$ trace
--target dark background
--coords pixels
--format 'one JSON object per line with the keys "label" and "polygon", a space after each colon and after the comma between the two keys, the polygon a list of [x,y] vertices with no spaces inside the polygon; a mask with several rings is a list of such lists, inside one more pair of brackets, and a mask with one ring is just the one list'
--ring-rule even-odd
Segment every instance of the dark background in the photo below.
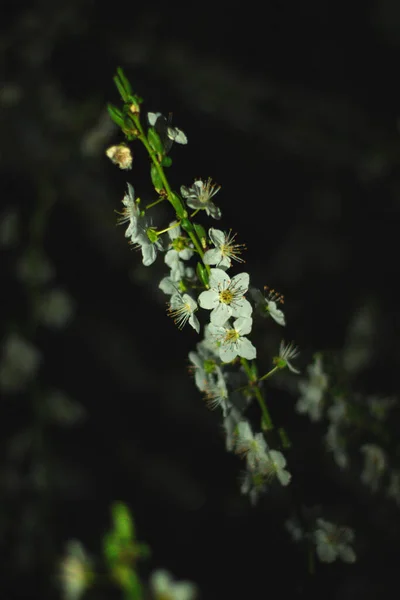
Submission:
{"label": "dark background", "polygon": [[[140,539],[151,545],[152,557],[141,566],[144,579],[155,567],[166,567],[178,578],[196,581],[204,599],[264,597],[277,591],[301,598],[316,593],[325,598],[383,598],[396,580],[399,534],[398,509],[378,495],[373,497],[359,482],[361,460],[356,456],[352,472],[342,475],[322,448],[324,428],[294,414],[296,395],[293,375],[287,385],[270,389],[272,417],[286,426],[294,443],[290,456],[293,474],[292,497],[274,490],[253,509],[239,491],[240,462],[225,451],[219,413],[208,411],[187,372],[187,355],[197,341],[194,330],[177,331],[164,311],[166,298],[156,286],[165,273],[162,259],[147,270],[114,223],[128,180],[145,203],[154,200],[144,150],[134,144],[133,170],[122,172],[105,157],[105,148],[123,139],[107,118],[106,103],[119,101],[111,78],[121,65],[149,111],[173,112],[175,124],[188,135],[189,145],[172,147],[171,185],[189,185],[195,177],[211,177],[223,186],[216,199],[223,212],[222,227],[233,229],[247,246],[246,266],[255,285],[274,287],[285,295],[286,336],[301,347],[300,367],[304,369],[317,349],[344,352],[350,322],[365,304],[374,305],[375,327],[369,362],[353,379],[360,393],[396,394],[400,358],[397,342],[399,324],[397,295],[399,204],[399,80],[400,8],[394,0],[372,0],[360,6],[345,2],[277,3],[216,6],[215,2],[183,7],[169,3],[147,5],[48,0],[29,4],[5,3],[1,20],[0,165],[2,180],[1,209],[17,209],[20,220],[19,242],[7,251],[1,292],[5,333],[17,325],[40,348],[44,358],[38,377],[38,391],[57,386],[85,408],[86,420],[74,429],[44,423],[29,391],[3,399],[1,426],[2,445],[1,530],[4,597],[58,597],[52,575],[68,538],[79,538],[91,554],[100,556],[102,535],[108,528],[110,503],[121,499],[132,509]],[[48,202],[41,244],[56,269],[55,280],[75,298],[75,320],[59,334],[31,324],[29,295],[15,277],[14,262],[25,247],[36,212]],[[325,516],[356,528],[358,562],[354,565],[318,565],[315,577],[307,577],[306,559],[282,529],[293,499],[308,506],[322,505]],[[21,430],[41,431],[40,449],[13,462],[7,449]],[[259,333],[260,363],[266,366],[282,332],[274,325]],[[168,222],[171,216],[165,208],[154,211],[160,222]],[[39,486],[32,474],[39,466],[47,475]],[[101,589],[92,597],[114,597]]]}

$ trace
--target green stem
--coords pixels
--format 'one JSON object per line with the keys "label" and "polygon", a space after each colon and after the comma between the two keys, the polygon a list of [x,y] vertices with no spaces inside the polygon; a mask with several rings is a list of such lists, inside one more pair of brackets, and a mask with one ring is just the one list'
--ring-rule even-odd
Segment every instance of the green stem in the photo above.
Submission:
{"label": "green stem", "polygon": [[[258,387],[253,387],[254,394],[259,404],[262,414],[262,418],[261,427],[263,431],[268,431],[274,428],[272,420],[261,391]],[[255,383],[256,381],[247,360],[241,357],[241,363],[244,368],[249,379],[250,383]]]}
{"label": "green stem", "polygon": [[259,381],[261,381],[265,380],[281,369],[277,366],[270,371],[261,377],[260,376]]}

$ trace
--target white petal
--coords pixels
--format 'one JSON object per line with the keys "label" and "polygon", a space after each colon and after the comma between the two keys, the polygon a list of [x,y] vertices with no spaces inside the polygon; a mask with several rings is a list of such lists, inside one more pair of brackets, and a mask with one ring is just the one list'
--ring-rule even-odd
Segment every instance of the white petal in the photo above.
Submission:
{"label": "white petal", "polygon": [[251,332],[253,319],[249,317],[239,317],[234,321],[233,325],[234,329],[240,333],[242,335],[247,335]]}
{"label": "white petal", "polygon": [[148,244],[143,244],[141,248],[142,252],[143,259],[142,262],[144,266],[149,266],[155,262],[157,253],[154,244],[150,243]]}
{"label": "white petal", "polygon": [[198,299],[199,304],[202,308],[210,310],[215,308],[219,303],[219,295],[214,289],[210,289],[202,292],[199,296]]}
{"label": "white petal", "polygon": [[222,246],[225,242],[225,235],[223,231],[214,228],[210,228],[209,231],[209,236],[213,244],[218,247]]}
{"label": "white petal", "polygon": [[222,258],[222,254],[220,250],[216,248],[214,248],[206,251],[203,258],[203,262],[206,264],[212,265],[216,265],[221,262]]}
{"label": "white petal", "polygon": [[241,288],[243,291],[243,293],[247,292],[249,285],[249,274],[245,273],[240,273],[232,278],[232,285],[236,288]]}
{"label": "white petal", "polygon": [[195,314],[192,314],[189,319],[189,324],[195,329],[198,334],[200,330],[200,324]]}
{"label": "white petal", "polygon": [[231,282],[231,280],[227,273],[221,269],[213,268],[210,270],[210,274],[209,283],[211,288],[218,289],[219,286],[222,286],[224,290],[228,287]]}
{"label": "white petal", "polygon": [[219,351],[220,357],[223,362],[230,362],[236,357],[238,353],[237,352],[234,344],[226,344],[220,346]]}
{"label": "white petal", "polygon": [[232,311],[232,315],[236,317],[249,318],[251,315],[253,310],[252,306],[249,301],[244,298],[240,300],[235,302],[235,306]]}
{"label": "white petal", "polygon": [[232,315],[232,310],[230,306],[226,304],[220,303],[215,307],[210,316],[210,320],[213,325],[218,326],[223,326],[226,322]]}
{"label": "white petal", "polygon": [[240,356],[248,360],[252,360],[255,359],[257,354],[256,349],[252,343],[246,338],[240,338],[237,343],[238,347],[237,351],[239,355]]}
{"label": "white petal", "polygon": [[157,120],[161,115],[161,113],[157,112],[156,113],[150,112],[148,113],[147,114],[147,118],[150,125],[150,126],[154,126]]}

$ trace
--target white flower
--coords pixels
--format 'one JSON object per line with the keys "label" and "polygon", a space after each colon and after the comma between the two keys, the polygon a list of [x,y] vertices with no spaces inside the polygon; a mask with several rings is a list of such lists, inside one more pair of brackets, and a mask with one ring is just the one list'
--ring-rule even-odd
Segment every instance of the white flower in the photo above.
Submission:
{"label": "white flower", "polygon": [[66,556],[62,560],[60,566],[60,579],[62,590],[64,600],[79,600],[89,585],[91,577],[90,562],[82,545],[78,540],[70,540],[67,544]]}
{"label": "white flower", "polygon": [[251,504],[254,506],[257,502],[259,498],[259,496],[266,492],[267,488],[265,479],[262,473],[254,472],[247,470],[242,477],[241,489],[241,493],[249,496]]}
{"label": "white flower", "polygon": [[124,206],[122,213],[119,213],[118,224],[124,224],[129,222],[128,228],[125,233],[125,237],[130,239],[132,243],[135,243],[138,230],[138,226],[140,217],[140,213],[139,204],[135,200],[135,194],[133,186],[127,182],[128,193],[124,195],[122,202]]}
{"label": "white flower", "polygon": [[[270,290],[267,297],[259,290],[255,288],[251,288],[250,292],[253,299],[259,311],[263,316],[268,315],[272,317],[279,325],[284,326],[286,325],[285,318],[284,314],[282,310],[278,309],[277,303],[283,304],[284,301],[283,296],[275,292],[275,290]],[[265,290],[269,289],[265,285]]]}
{"label": "white flower", "polygon": [[169,314],[174,318],[174,321],[180,329],[188,322],[195,329],[197,333],[199,333],[200,327],[199,321],[194,313],[198,308],[196,301],[188,294],[175,293],[171,296],[169,309],[168,310]]}
{"label": "white flower", "polygon": [[72,318],[74,313],[74,303],[71,297],[64,291],[58,288],[55,288],[42,295],[39,301],[38,312],[38,317],[43,324],[54,329],[60,329],[68,325]]}
{"label": "white flower", "polygon": [[193,583],[186,581],[175,582],[168,571],[160,569],[153,572],[150,578],[150,587],[154,600],[194,600],[197,596],[197,588]]}
{"label": "white flower", "polygon": [[153,229],[151,221],[144,217],[140,217],[137,232],[135,236],[131,238],[132,242],[135,243],[135,247],[141,249],[142,255],[142,262],[144,266],[150,266],[156,259],[157,255],[157,251],[161,251],[163,248],[161,240],[156,237],[155,241],[151,241],[149,237]]}
{"label": "white flower", "polygon": [[332,423],[338,424],[348,422],[347,409],[347,404],[345,400],[342,396],[335,396],[333,404],[329,408],[327,412],[327,416]]}
{"label": "white flower", "polygon": [[282,340],[280,344],[279,356],[274,358],[273,361],[279,369],[284,369],[282,368],[288,367],[290,371],[291,371],[299,375],[300,371],[296,369],[291,365],[290,360],[297,357],[299,353],[298,349],[291,343],[285,345],[285,342]]}
{"label": "white flower", "polygon": [[200,179],[195,181],[193,185],[189,188],[181,185],[181,194],[186,200],[188,206],[197,210],[204,209],[209,217],[210,216],[217,220],[221,218],[221,211],[213,202],[211,198],[219,191],[220,187],[213,184],[210,178],[205,183]]}
{"label": "white flower", "polygon": [[230,407],[228,390],[223,373],[220,367],[216,367],[216,373],[217,377],[208,379],[205,387],[206,401],[210,409],[214,409],[220,406],[224,418],[226,416]]}
{"label": "white flower", "polygon": [[378,488],[380,480],[387,466],[386,456],[383,450],[378,446],[374,444],[364,444],[359,450],[365,454],[365,462],[363,471],[361,477],[362,482],[367,485],[375,492]]}
{"label": "white flower", "polygon": [[268,479],[276,476],[280,483],[284,486],[288,485],[291,479],[291,474],[284,468],[286,465],[286,460],[283,454],[279,451],[273,450],[269,450],[268,454],[269,462],[266,467],[265,473]]}
{"label": "white flower", "polygon": [[245,261],[238,256],[239,255],[244,244],[235,244],[234,242],[236,234],[231,235],[231,231],[227,234],[220,230],[212,228],[209,229],[209,237],[215,248],[206,251],[203,258],[204,263],[211,265],[215,265],[219,268],[228,269],[231,265],[231,259],[235,260],[238,262],[243,262]]}
{"label": "white flower", "polygon": [[292,537],[293,541],[297,542],[301,541],[304,537],[304,532],[297,519],[293,518],[290,518],[285,521],[284,525],[286,529]]}
{"label": "white flower", "polygon": [[226,436],[226,449],[229,453],[234,450],[236,442],[236,427],[239,422],[242,418],[241,413],[236,407],[232,406],[224,417],[223,422],[223,426]]}
{"label": "white flower", "polygon": [[198,299],[201,307],[212,311],[210,316],[210,320],[213,325],[222,326],[231,316],[236,317],[250,317],[252,310],[252,306],[244,296],[247,291],[249,283],[249,275],[245,273],[238,274],[231,279],[226,272],[221,269],[211,268],[209,282],[210,288],[200,294]]}
{"label": "white flower", "polygon": [[17,392],[23,390],[26,386],[34,377],[39,367],[41,360],[41,354],[33,345],[18,334],[13,332],[8,335],[3,344],[3,353],[0,366],[0,388],[7,392]]}
{"label": "white flower", "polygon": [[253,434],[250,424],[246,421],[242,421],[237,425],[235,448],[236,453],[246,456],[248,468],[252,471],[262,470],[263,467],[269,460],[267,453],[268,447],[262,433]]}
{"label": "white flower", "polygon": [[314,533],[314,540],[316,544],[316,550],[318,557],[321,561],[330,563],[334,561],[339,557],[345,562],[350,563],[355,562],[356,558],[354,551],[349,545],[354,539],[354,533],[352,529],[345,527],[339,527],[320,518],[317,521],[317,527]]}
{"label": "white flower", "polygon": [[252,323],[252,319],[242,317],[235,320],[232,326],[228,325],[217,327],[210,323],[209,330],[211,336],[220,344],[219,349],[219,356],[223,362],[231,362],[236,356],[240,356],[248,360],[253,360],[256,356],[256,349],[250,341],[245,336],[251,331]]}
{"label": "white flower", "polygon": [[334,460],[338,466],[342,469],[347,468],[349,461],[348,456],[346,452],[345,442],[345,438],[340,435],[338,427],[336,423],[332,423],[328,428],[327,433],[325,437],[325,441],[327,445],[328,450],[333,453]]}
{"label": "white flower", "polygon": [[376,396],[368,396],[367,401],[369,407],[370,413],[373,417],[382,422],[385,420],[388,414],[389,410],[397,404],[396,398],[392,397],[381,398]]}
{"label": "white flower", "polygon": [[215,353],[208,348],[204,342],[199,342],[196,347],[198,352],[193,351],[189,352],[189,359],[193,366],[191,369],[192,373],[194,370],[195,383],[198,389],[202,392],[206,392],[210,383],[214,381],[219,369],[215,357]]}
{"label": "white flower", "polygon": [[35,286],[43,285],[51,280],[54,276],[55,272],[54,268],[46,256],[39,251],[34,251],[26,252],[18,261],[16,267],[17,277],[25,283]]}
{"label": "white flower", "polygon": [[301,395],[296,404],[296,409],[300,414],[308,413],[311,420],[315,422],[320,420],[322,415],[324,393],[328,385],[328,379],[322,368],[322,358],[318,355],[315,359],[314,364],[309,365],[307,368],[309,375],[309,380],[301,380],[298,385]]}
{"label": "white flower", "polygon": [[166,152],[168,152],[174,142],[184,145],[188,143],[187,136],[181,130],[176,127],[171,127],[170,118],[168,120],[159,112],[154,113],[150,112],[146,114],[150,125],[155,128],[165,148]]}

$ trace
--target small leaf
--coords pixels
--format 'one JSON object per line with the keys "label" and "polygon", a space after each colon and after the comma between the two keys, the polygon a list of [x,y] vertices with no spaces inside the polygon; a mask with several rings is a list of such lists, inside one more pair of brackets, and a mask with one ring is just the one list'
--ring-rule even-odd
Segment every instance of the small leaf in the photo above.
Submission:
{"label": "small leaf", "polygon": [[134,525],[128,508],[125,504],[121,503],[117,503],[112,506],[112,513],[114,528],[115,533],[118,538],[129,539],[133,539],[134,535]]}
{"label": "small leaf", "polygon": [[207,270],[200,262],[198,264],[197,262],[196,272],[202,284],[207,288],[209,287],[209,278]]}
{"label": "small leaf", "polygon": [[117,67],[117,73],[127,95],[132,95],[132,91],[131,86],[129,81],[125,76],[123,71],[121,67]]}
{"label": "small leaf", "polygon": [[164,167],[170,167],[172,164],[172,159],[168,156],[164,156],[161,162],[161,165]]}
{"label": "small leaf", "polygon": [[206,248],[206,242],[207,238],[205,230],[203,226],[199,224],[195,223],[193,225],[198,238],[200,239],[203,249]]}
{"label": "small leaf", "polygon": [[108,112],[112,120],[120,127],[124,127],[124,119],[122,114],[120,110],[116,107],[111,104],[108,104],[107,107]]}
{"label": "small leaf", "polygon": [[159,136],[156,131],[153,127],[149,127],[147,135],[148,139],[150,145],[152,149],[156,151],[158,154],[163,155],[165,151],[163,144]]}
{"label": "small leaf", "polygon": [[153,163],[151,166],[151,177],[153,185],[157,193],[160,193],[164,188],[163,182],[160,176],[159,172],[157,168]]}

